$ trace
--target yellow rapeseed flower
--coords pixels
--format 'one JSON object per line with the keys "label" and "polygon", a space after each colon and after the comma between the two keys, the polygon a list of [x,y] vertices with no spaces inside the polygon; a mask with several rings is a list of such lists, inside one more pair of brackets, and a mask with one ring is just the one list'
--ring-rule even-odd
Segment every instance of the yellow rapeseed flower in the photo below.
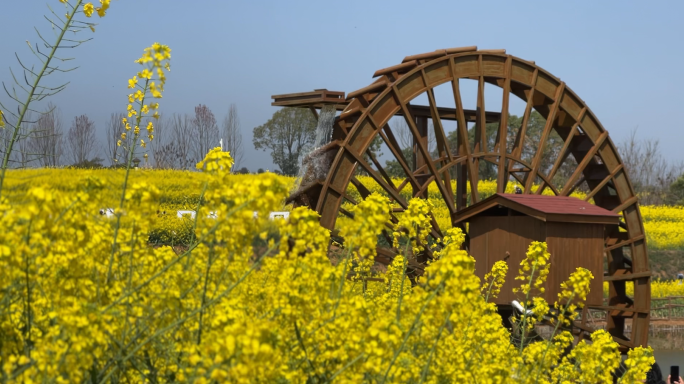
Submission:
{"label": "yellow rapeseed flower", "polygon": [[83,11],[86,17],[91,17],[94,11],[94,9],[93,4],[89,2],[90,3],[86,3],[83,8]]}
{"label": "yellow rapeseed flower", "polygon": [[103,17],[106,15],[106,11],[107,11],[110,5],[110,0],[100,0],[101,6],[96,9],[99,17]]}
{"label": "yellow rapeseed flower", "polygon": [[137,76],[132,77],[134,78],[128,80],[128,88],[134,88],[137,84],[138,80]]}
{"label": "yellow rapeseed flower", "polygon": [[152,77],[152,72],[148,69],[146,68],[139,72],[138,75],[141,78],[147,79],[151,79]]}

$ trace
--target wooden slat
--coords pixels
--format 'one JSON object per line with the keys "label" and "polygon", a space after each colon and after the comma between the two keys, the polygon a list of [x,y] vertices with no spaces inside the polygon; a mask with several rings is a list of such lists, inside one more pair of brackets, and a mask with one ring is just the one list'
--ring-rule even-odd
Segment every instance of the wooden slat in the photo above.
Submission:
{"label": "wooden slat", "polygon": [[619,206],[613,209],[613,212],[621,212],[630,206],[637,203],[638,199],[638,197],[636,196],[634,196],[627,200]]}
{"label": "wooden slat", "polygon": [[612,179],[619,171],[623,169],[623,164],[619,164],[614,170],[599,183],[596,187],[591,190],[589,194],[588,193],[584,201],[588,201]]}
{"label": "wooden slat", "polygon": [[[396,99],[404,113],[404,117],[416,140],[420,151],[430,171],[434,175],[438,175],[436,168],[432,162],[430,155],[425,145],[422,141],[418,140],[420,136],[414,120],[407,105],[403,101],[399,92],[395,86],[391,87],[395,95]],[[452,215],[456,211],[454,206],[453,199],[449,194],[443,183],[437,181],[437,185],[442,195],[449,210]]]}
{"label": "wooden slat", "polygon": [[609,251],[629,245],[637,241],[643,240],[646,237],[642,234],[635,237],[610,246],[605,248],[604,251]]}
{"label": "wooden slat", "polygon": [[[632,313],[639,313],[646,314],[650,313],[650,309],[648,310],[641,309],[637,309],[633,307],[606,306],[589,306],[590,309],[593,309],[613,312]],[[614,316],[618,316],[616,315],[611,315]]]}
{"label": "wooden slat", "polygon": [[635,280],[646,277],[651,277],[653,274],[649,271],[645,272],[633,273],[619,275],[609,276],[605,276],[603,277],[603,281],[628,281]]}

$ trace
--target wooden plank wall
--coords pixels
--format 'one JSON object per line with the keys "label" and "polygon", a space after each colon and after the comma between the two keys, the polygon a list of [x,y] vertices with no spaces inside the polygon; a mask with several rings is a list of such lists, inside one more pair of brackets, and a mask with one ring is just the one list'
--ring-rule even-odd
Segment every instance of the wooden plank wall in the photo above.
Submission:
{"label": "wooden plank wall", "polygon": [[470,253],[476,259],[475,272],[481,279],[489,272],[496,261],[504,260],[507,251],[510,255],[507,261],[509,268],[505,283],[498,298],[495,302],[499,304],[510,305],[511,301],[518,298],[513,292],[513,288],[520,286],[520,281],[513,280],[518,274],[521,261],[525,258],[526,252],[532,241],[544,241],[545,237],[544,222],[527,216],[479,216],[472,219],[471,224]]}
{"label": "wooden plank wall", "polygon": [[549,299],[553,298],[553,303],[560,291],[560,284],[567,279],[579,266],[590,270],[594,276],[587,300],[588,305],[602,305],[603,299],[602,285],[603,279],[603,262],[604,230],[603,225],[592,224],[560,223],[547,223],[546,235],[548,247],[551,254],[551,268],[547,282],[547,290],[550,295]]}

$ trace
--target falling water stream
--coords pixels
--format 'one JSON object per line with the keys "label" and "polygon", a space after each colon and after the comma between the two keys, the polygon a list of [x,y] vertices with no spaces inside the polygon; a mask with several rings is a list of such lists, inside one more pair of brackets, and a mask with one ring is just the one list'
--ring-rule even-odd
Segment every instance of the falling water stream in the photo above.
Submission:
{"label": "falling water stream", "polygon": [[334,121],[336,116],[336,109],[334,105],[325,105],[320,109],[315,135],[315,139],[313,145],[307,150],[303,151],[299,158],[299,172],[294,185],[293,192],[299,190],[300,186],[305,185],[309,182],[320,178],[324,178],[328,171],[329,164],[324,161],[325,157],[323,153],[316,153],[318,149],[331,142]]}

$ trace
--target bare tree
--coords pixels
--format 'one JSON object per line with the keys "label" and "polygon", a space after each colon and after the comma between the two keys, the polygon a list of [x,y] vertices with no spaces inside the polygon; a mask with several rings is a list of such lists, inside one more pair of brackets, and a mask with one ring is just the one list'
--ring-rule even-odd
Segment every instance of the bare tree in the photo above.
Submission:
{"label": "bare tree", "polygon": [[627,140],[618,144],[618,150],[630,179],[641,204],[648,205],[659,205],[665,202],[671,185],[681,173],[683,164],[673,164],[668,162],[663,155],[659,147],[659,139],[653,139],[637,140],[636,135],[636,129],[634,129]]}
{"label": "bare tree", "polygon": [[191,148],[192,127],[191,118],[187,115],[174,115],[170,119],[165,119],[161,114],[155,125],[154,135],[154,139],[151,143],[151,149],[154,162],[154,167],[160,169],[175,169],[173,168],[185,169],[189,167],[192,163],[190,156]]}
{"label": "bare tree", "polygon": [[193,136],[192,144],[193,142],[193,160],[198,161],[202,160],[209,150],[219,145],[219,131],[214,114],[211,111],[206,105],[199,104],[195,109],[195,115],[192,120]]}
{"label": "bare tree", "polygon": [[233,169],[237,169],[241,163],[244,154],[243,147],[240,123],[236,106],[233,102],[229,108],[228,113],[223,122],[223,149],[229,151],[234,161]]}
{"label": "bare tree", "polygon": [[48,111],[42,114],[36,123],[33,131],[28,143],[28,149],[35,157],[41,167],[55,167],[60,165],[60,160],[63,154],[63,140],[64,142],[62,120],[60,111],[51,102],[48,106]]}
{"label": "bare tree", "polygon": [[166,142],[165,132],[163,133],[161,145],[154,154],[157,166],[161,168],[172,168],[187,169],[193,162],[192,156],[193,144],[193,125],[192,118],[187,115],[180,115],[174,114],[171,118],[169,124],[170,131],[168,136],[169,140]]}
{"label": "bare tree", "polygon": [[32,153],[30,149],[30,143],[33,132],[33,127],[36,123],[34,116],[31,110],[26,112],[20,128],[19,127],[17,138],[15,142],[16,148],[14,155],[15,159],[14,160],[15,164],[17,164],[19,168],[26,168],[32,160],[36,158],[35,154]]}
{"label": "bare tree", "polygon": [[69,129],[66,141],[66,146],[68,150],[67,154],[72,164],[83,164],[90,160],[96,148],[95,123],[89,119],[87,115],[82,115],[74,118],[71,128]]}
{"label": "bare tree", "polygon": [[[405,119],[401,117],[392,120],[391,125],[393,131],[397,137],[402,150],[406,148],[412,148],[414,144],[414,137]],[[435,130],[432,122],[430,120],[427,131],[427,148],[430,153],[434,152],[436,148]]]}
{"label": "bare tree", "polygon": [[126,117],[126,113],[112,113],[109,120],[106,125],[106,142],[105,155],[112,166],[118,163],[123,159],[126,152],[125,148],[129,148],[132,143],[132,139],[133,135],[127,135],[127,139],[122,142],[122,146],[118,146],[117,143],[121,138],[121,134],[126,130],[122,120]]}

